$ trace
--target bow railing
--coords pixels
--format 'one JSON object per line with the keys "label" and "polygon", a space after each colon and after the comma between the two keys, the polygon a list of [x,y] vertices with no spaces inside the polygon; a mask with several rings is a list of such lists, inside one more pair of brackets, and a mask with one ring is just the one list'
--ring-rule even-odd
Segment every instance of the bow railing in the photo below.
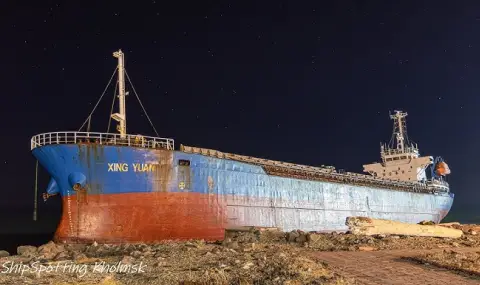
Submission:
{"label": "bow railing", "polygon": [[87,132],[53,132],[49,133],[45,133],[36,135],[31,138],[31,149],[47,145],[68,144],[96,144],[100,145],[123,146],[157,149],[161,149],[174,150],[174,140],[169,138],[162,138],[137,135],[130,135],[128,134],[123,137],[119,134],[109,133]]}

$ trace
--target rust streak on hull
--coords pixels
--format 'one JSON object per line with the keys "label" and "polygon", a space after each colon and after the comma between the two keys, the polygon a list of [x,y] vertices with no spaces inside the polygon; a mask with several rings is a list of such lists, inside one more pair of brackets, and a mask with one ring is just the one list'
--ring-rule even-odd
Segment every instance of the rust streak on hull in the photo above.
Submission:
{"label": "rust streak on hull", "polygon": [[70,197],[71,201],[69,208],[67,198],[63,198],[63,213],[61,221],[55,234],[55,242],[88,243],[94,241],[108,243],[139,242],[148,243],[163,240],[174,240],[203,239],[211,241],[224,239],[224,230],[226,226],[226,206],[217,195],[213,195],[193,193],[176,193],[153,192],[149,193],[136,193],[89,195],[87,200],[77,200],[75,195]]}

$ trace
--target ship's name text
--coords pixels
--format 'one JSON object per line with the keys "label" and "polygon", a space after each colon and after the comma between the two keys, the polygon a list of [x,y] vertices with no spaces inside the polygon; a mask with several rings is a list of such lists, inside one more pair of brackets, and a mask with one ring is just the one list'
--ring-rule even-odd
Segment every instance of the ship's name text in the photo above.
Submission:
{"label": "ship's name text", "polygon": [[137,163],[133,163],[131,164],[131,168],[128,167],[130,166],[126,163],[108,163],[108,172],[129,172],[132,168],[134,172],[151,172],[155,171],[155,169],[156,165],[152,164]]}

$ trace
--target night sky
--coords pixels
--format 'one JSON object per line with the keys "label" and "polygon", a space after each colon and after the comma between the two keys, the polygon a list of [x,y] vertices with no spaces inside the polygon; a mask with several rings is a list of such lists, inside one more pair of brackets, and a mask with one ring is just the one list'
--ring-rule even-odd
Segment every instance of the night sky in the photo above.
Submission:
{"label": "night sky", "polygon": [[[185,144],[259,157],[311,165],[331,165],[349,171],[362,172],[362,165],[380,160],[379,143],[390,141],[392,126],[388,111],[407,110],[408,136],[418,144],[422,155],[443,156],[452,170],[449,181],[456,198],[451,215],[464,220],[480,215],[478,169],[480,155],[479,106],[480,98],[480,2],[471,1],[396,1],[218,1],[160,1],[121,1],[2,1],[0,5],[0,80],[1,86],[0,121],[2,141],[0,149],[1,205],[3,218],[8,220],[0,232],[53,231],[59,218],[60,200],[54,197],[45,204],[39,199],[39,222],[30,222],[33,205],[35,173],[35,160],[30,152],[30,138],[37,133],[78,130],[100,96],[116,66],[112,53],[120,48],[125,52],[127,71],[160,136],[174,138],[176,145]],[[127,97],[128,133],[155,135],[132,92],[132,88],[127,88],[131,95]],[[112,85],[92,117],[92,131],[106,132],[113,93]],[[49,179],[42,169],[40,173],[39,194],[45,190]]]}

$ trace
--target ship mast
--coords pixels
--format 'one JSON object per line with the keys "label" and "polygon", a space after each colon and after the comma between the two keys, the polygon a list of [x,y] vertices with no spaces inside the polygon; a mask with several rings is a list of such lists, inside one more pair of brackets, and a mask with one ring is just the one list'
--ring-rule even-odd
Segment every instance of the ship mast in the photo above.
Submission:
{"label": "ship mast", "polygon": [[394,135],[396,136],[397,144],[397,149],[400,153],[404,153],[405,149],[405,138],[404,134],[406,133],[405,130],[405,117],[407,116],[407,112],[395,111],[395,114],[389,116],[394,120]]}
{"label": "ship mast", "polygon": [[381,156],[383,163],[385,163],[392,160],[405,159],[408,157],[416,158],[419,157],[419,153],[418,146],[414,143],[409,141],[407,134],[406,119],[407,113],[400,111],[395,111],[395,113],[390,115],[390,117],[394,122],[392,138],[389,144],[381,144]]}
{"label": "ship mast", "polygon": [[118,96],[119,104],[119,113],[115,113],[111,115],[113,119],[119,122],[117,129],[119,131],[121,139],[126,137],[126,113],[125,98],[126,94],[125,89],[125,76],[124,57],[124,53],[120,50],[116,51],[112,55],[118,59],[118,84],[119,92]]}

